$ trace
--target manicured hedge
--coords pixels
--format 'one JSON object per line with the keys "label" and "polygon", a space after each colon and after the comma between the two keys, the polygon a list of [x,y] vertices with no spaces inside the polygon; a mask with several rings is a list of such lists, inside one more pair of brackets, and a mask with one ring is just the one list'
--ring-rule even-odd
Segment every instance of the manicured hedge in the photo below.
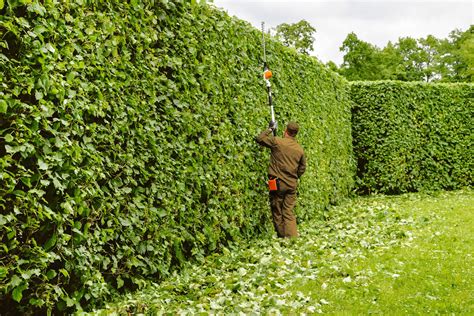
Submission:
{"label": "manicured hedge", "polygon": [[[160,280],[187,260],[196,260],[238,238],[249,238],[271,231],[265,183],[268,153],[254,142],[254,136],[268,124],[269,112],[262,78],[261,34],[248,24],[194,1],[17,1],[6,1],[0,17],[0,292],[0,313],[67,311],[95,306],[118,290],[132,289],[144,283],[144,279]],[[299,55],[268,38],[268,61],[274,73],[273,84],[276,111],[281,126],[292,119],[301,124],[299,139],[308,154],[308,170],[302,181],[297,212],[300,219],[318,215],[327,205],[347,196],[352,184],[352,174],[349,88],[345,80],[325,68],[313,58]]]}
{"label": "manicured hedge", "polygon": [[438,190],[443,189],[448,190],[473,185],[474,157],[474,138],[473,133],[474,111],[474,84],[432,84],[383,81],[381,82],[356,82],[351,85],[351,98],[354,103],[352,121],[354,151],[358,166],[356,185],[359,192],[364,193],[380,192],[394,194],[406,192]]}

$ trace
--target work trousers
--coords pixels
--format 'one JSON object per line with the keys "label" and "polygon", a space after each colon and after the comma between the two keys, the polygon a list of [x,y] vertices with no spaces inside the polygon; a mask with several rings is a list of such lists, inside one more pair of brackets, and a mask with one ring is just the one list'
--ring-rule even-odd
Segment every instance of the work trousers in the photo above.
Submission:
{"label": "work trousers", "polygon": [[284,188],[277,191],[270,191],[270,204],[272,215],[273,223],[278,236],[279,237],[298,237],[296,218],[293,210],[296,204],[296,190],[289,188]]}

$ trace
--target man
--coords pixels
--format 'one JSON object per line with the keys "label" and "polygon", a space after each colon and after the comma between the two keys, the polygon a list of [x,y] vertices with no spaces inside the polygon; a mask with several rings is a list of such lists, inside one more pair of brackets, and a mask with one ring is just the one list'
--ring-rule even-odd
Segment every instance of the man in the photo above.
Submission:
{"label": "man", "polygon": [[296,204],[296,193],[298,181],[305,171],[306,167],[306,161],[303,149],[295,140],[299,128],[298,124],[294,122],[289,122],[285,130],[283,138],[273,136],[273,131],[275,128],[275,124],[271,123],[269,128],[256,137],[256,141],[261,145],[270,148],[271,152],[270,163],[268,170],[269,179],[276,179],[277,183],[277,190],[270,190],[270,203],[274,227],[277,233],[278,237],[297,237],[298,235],[295,215],[293,211]]}

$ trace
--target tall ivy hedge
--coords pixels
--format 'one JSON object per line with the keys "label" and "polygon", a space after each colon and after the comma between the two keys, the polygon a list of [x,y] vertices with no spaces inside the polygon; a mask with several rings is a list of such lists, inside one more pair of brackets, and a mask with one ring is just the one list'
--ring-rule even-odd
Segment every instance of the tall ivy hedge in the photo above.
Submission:
{"label": "tall ivy hedge", "polygon": [[[11,0],[4,2],[0,22],[0,313],[62,311],[93,307],[118,290],[135,288],[148,279],[160,280],[187,260],[196,260],[238,238],[249,238],[271,231],[265,184],[268,152],[254,143],[254,136],[268,125],[269,113],[264,85],[262,81],[261,34],[248,24],[205,5],[183,0],[127,1],[46,1]],[[281,127],[291,119],[301,124],[300,139],[308,158],[308,170],[302,181],[297,212],[300,219],[315,216],[330,203],[334,203],[347,195],[352,185],[352,174],[349,87],[345,80],[325,68],[313,58],[300,55],[267,38],[268,61],[274,73],[273,86],[276,112]]]}
{"label": "tall ivy hedge", "polygon": [[394,194],[406,192],[452,189],[474,185],[474,136],[473,132],[474,112],[474,84],[435,84],[384,81],[380,82],[356,82],[351,85],[351,96],[353,103],[352,127],[354,154],[358,165],[356,185],[361,193],[380,192]]}

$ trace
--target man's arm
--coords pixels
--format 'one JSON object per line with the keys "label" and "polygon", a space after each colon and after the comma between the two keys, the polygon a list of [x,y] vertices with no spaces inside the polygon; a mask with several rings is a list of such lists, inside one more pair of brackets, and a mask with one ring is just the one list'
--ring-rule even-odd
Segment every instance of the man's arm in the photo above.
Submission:
{"label": "man's arm", "polygon": [[298,167],[297,174],[298,178],[300,178],[304,173],[306,169],[306,159],[304,153],[300,159]]}
{"label": "man's arm", "polygon": [[258,135],[255,139],[257,143],[263,146],[270,148],[275,144],[275,139],[273,135],[273,129],[269,128]]}

